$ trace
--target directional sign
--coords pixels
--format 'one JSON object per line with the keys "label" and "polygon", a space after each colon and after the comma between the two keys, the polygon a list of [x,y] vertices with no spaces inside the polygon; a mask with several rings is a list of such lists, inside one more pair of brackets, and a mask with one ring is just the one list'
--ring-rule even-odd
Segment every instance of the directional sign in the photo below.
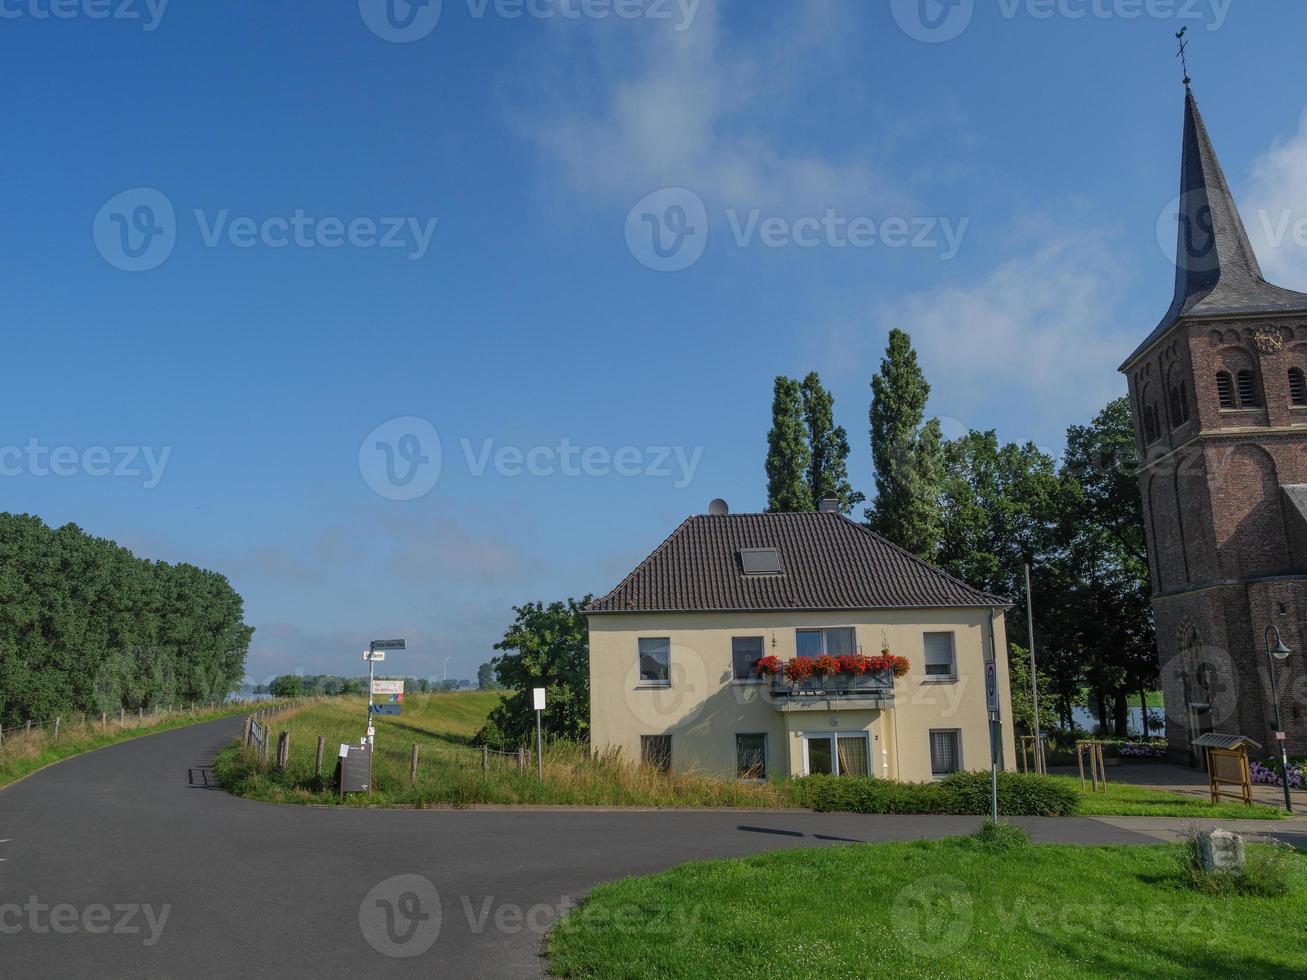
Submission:
{"label": "directional sign", "polygon": [[402,693],[389,695],[387,698],[387,703],[399,704],[403,704],[405,695]]}
{"label": "directional sign", "polygon": [[546,700],[547,688],[533,688],[533,700],[534,710],[539,711],[544,710],[546,706]]}
{"label": "directional sign", "polygon": [[379,640],[371,642],[371,648],[373,651],[394,650],[406,650],[406,639]]}
{"label": "directional sign", "polygon": [[998,713],[1000,709],[998,688],[997,667],[997,661],[988,661],[985,665],[986,689],[988,711]]}
{"label": "directional sign", "polygon": [[372,683],[372,691],[373,695],[391,695],[404,693],[404,682],[402,679],[398,680],[389,680],[375,679]]}
{"label": "directional sign", "polygon": [[402,714],[402,704],[394,703],[384,703],[373,705],[373,713],[376,715],[391,716],[397,716]]}

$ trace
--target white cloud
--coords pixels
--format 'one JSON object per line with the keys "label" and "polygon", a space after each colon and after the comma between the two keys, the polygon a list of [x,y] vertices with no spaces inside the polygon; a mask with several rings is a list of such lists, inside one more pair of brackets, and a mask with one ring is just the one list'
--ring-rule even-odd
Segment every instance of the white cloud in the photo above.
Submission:
{"label": "white cloud", "polygon": [[909,295],[880,310],[878,341],[892,327],[909,331],[933,387],[931,410],[955,419],[949,428],[1000,428],[1004,439],[1032,439],[1060,452],[1062,433],[1069,422],[1088,419],[1125,388],[1116,367],[1142,335],[1137,322],[1123,323],[1115,313],[1120,310],[1124,272],[1105,234],[1088,231],[1072,234],[1045,234],[1025,255],[1005,261],[979,279]]}
{"label": "white cloud", "polygon": [[1307,113],[1303,114],[1298,132],[1286,139],[1278,140],[1255,162],[1251,189],[1244,206],[1244,219],[1265,273],[1271,281],[1288,288],[1307,291]]}
{"label": "white cloud", "polygon": [[758,208],[781,214],[822,213],[828,208],[900,205],[905,202],[888,181],[866,164],[866,147],[851,146],[837,159],[784,138],[780,131],[809,55],[818,47],[827,59],[840,48],[842,16],[830,0],[805,0],[778,19],[770,34],[743,39],[730,36],[723,25],[725,2],[704,1],[691,28],[681,32],[650,24],[633,38],[631,32],[595,31],[587,35],[603,54],[556,48],[554,54],[571,65],[588,54],[598,62],[593,73],[586,71],[587,91],[605,93],[597,105],[578,109],[585,96],[561,79],[553,89],[557,104],[534,108],[532,120],[522,123],[528,137],[540,147],[570,189],[600,201],[630,204],[660,187],[685,186],[714,206]]}

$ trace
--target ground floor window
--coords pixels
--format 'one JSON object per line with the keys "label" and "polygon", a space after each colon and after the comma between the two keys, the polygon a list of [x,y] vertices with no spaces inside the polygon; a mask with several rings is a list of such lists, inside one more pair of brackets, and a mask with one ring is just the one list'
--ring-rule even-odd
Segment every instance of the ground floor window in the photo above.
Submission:
{"label": "ground floor window", "polygon": [[737,774],[739,778],[760,780],[767,778],[766,763],[766,734],[736,734]]}
{"label": "ground floor window", "polygon": [[661,772],[669,772],[671,767],[671,735],[642,735],[641,740],[641,764]]}
{"label": "ground floor window", "polygon": [[804,770],[806,775],[826,774],[831,775],[871,776],[869,744],[866,733],[839,734],[834,732],[804,735]]}
{"label": "ground floor window", "polygon": [[930,737],[931,770],[933,775],[940,776],[959,771],[961,766],[960,730],[931,730]]}

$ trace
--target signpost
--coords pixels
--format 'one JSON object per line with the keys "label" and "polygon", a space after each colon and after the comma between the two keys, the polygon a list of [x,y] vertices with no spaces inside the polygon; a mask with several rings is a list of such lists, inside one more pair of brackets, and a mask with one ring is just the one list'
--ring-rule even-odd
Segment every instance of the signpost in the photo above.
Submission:
{"label": "signpost", "polygon": [[[377,682],[374,678],[375,663],[384,661],[386,650],[406,650],[406,640],[402,638],[384,640],[375,640],[371,642],[368,650],[364,652],[364,658],[369,664],[368,720],[367,735],[367,744],[370,753],[374,740],[373,716],[377,713],[373,698],[378,693],[377,684],[398,684],[398,692],[402,697],[403,689],[403,680],[392,682]],[[400,714],[398,710],[387,710],[385,714]],[[397,693],[392,690],[386,690],[386,695]]]}
{"label": "signpost", "polygon": [[402,704],[383,703],[374,705],[373,710],[373,714],[377,716],[398,716],[402,714]]}
{"label": "signpost", "polygon": [[404,692],[404,680],[374,680],[372,683],[372,694],[376,696],[381,696],[402,695]]}
{"label": "signpost", "polygon": [[347,793],[365,793],[369,791],[371,780],[372,746],[370,742],[359,746],[341,745],[341,789],[342,797]]}
{"label": "signpost", "polygon": [[546,688],[533,688],[533,695],[534,710],[536,714],[537,744],[538,777],[543,783],[542,736],[542,724],[541,717],[546,705]]}

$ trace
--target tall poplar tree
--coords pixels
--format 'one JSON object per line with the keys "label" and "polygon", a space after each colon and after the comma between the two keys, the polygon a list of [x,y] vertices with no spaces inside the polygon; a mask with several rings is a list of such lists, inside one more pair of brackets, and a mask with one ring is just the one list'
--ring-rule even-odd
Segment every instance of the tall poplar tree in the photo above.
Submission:
{"label": "tall poplar tree", "polygon": [[772,413],[773,421],[768,437],[768,452],[765,466],[768,482],[768,512],[804,512],[815,510],[811,490],[807,481],[811,457],[804,418],[801,385],[795,380],[780,375],[775,381]]}
{"label": "tall poplar tree", "polygon": [[814,506],[826,497],[832,495],[838,498],[840,513],[848,515],[855,506],[865,500],[864,495],[854,491],[848,479],[847,461],[850,451],[846,430],[834,424],[834,397],[822,384],[818,374],[813,372],[808,374],[801,384],[802,405],[810,456],[807,477],[810,496]]}
{"label": "tall poplar tree", "polygon": [[873,397],[870,412],[871,449],[875,468],[876,499],[865,515],[875,531],[926,561],[935,560],[939,547],[941,531],[940,494],[943,473],[941,428],[937,419],[925,420],[925,408],[931,392],[907,333],[897,329],[891,331],[885,357],[871,383]]}

